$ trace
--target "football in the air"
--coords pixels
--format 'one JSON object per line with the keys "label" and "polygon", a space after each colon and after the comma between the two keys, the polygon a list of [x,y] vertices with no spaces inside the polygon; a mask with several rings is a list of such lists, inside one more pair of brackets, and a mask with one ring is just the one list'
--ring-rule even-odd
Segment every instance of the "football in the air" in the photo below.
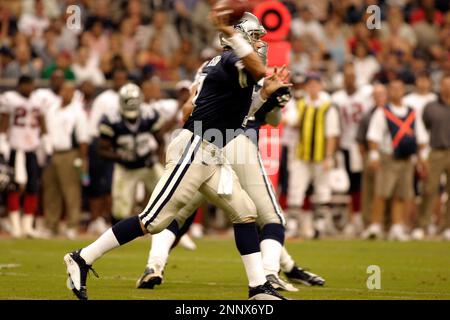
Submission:
{"label": "football in the air", "polygon": [[251,12],[256,4],[254,0],[220,0],[214,5],[213,10],[217,12],[218,15],[228,16],[229,21],[229,25],[233,25],[237,24],[242,17],[245,12]]}

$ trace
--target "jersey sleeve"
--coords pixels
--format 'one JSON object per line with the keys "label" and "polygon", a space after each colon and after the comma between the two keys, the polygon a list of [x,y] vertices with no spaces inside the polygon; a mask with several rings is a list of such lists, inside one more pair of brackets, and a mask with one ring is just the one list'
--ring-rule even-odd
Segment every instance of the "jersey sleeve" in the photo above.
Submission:
{"label": "jersey sleeve", "polygon": [[113,125],[110,120],[105,114],[102,118],[101,118],[99,127],[100,137],[104,139],[113,140],[115,136]]}

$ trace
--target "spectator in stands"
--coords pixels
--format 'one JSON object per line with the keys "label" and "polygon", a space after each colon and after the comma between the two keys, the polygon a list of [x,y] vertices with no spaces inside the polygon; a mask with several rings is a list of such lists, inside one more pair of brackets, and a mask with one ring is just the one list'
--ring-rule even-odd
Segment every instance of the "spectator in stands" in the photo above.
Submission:
{"label": "spectator in stands", "polygon": [[357,86],[360,87],[364,85],[370,84],[374,77],[376,75],[380,68],[379,62],[377,60],[373,55],[371,55],[366,43],[362,42],[356,42],[354,52],[354,58],[353,60],[355,69]]}
{"label": "spectator in stands", "polygon": [[43,176],[44,210],[47,226],[54,235],[58,232],[58,227],[64,206],[67,217],[67,227],[66,236],[70,239],[75,239],[77,235],[80,219],[81,197],[81,187],[80,178],[81,174],[86,175],[88,167],[87,158],[87,148],[89,140],[87,121],[83,107],[79,101],[73,101],[73,96],[75,92],[75,85],[70,82],[65,82],[61,88],[59,94],[61,98],[57,103],[53,105],[47,114],[47,124],[54,150],[51,163],[45,170]]}
{"label": "spectator in stands", "polygon": [[50,20],[47,15],[45,11],[44,4],[44,0],[34,0],[34,8],[33,12],[28,13],[26,12],[22,14],[18,22],[18,27],[19,31],[30,37],[37,38],[42,37],[44,32],[50,25]]}
{"label": "spectator in stands", "polygon": [[75,75],[76,81],[80,83],[86,80],[90,80],[96,86],[100,86],[104,85],[105,81],[104,75],[98,67],[96,59],[92,59],[89,54],[89,49],[85,47],[80,47],[77,51],[77,55],[75,59],[75,63],[72,65],[72,69]]}
{"label": "spectator in stands", "polygon": [[173,52],[179,48],[180,44],[180,39],[178,34],[175,28],[169,21],[168,15],[166,11],[162,10],[158,10],[153,13],[152,22],[149,26],[143,26],[139,27],[136,36],[136,40],[139,45],[141,50],[145,50],[148,48],[152,47],[151,42],[158,38],[161,39],[165,39],[159,44],[161,52],[165,57],[170,57]]}
{"label": "spectator in stands", "polygon": [[325,35],[323,27],[317,20],[314,16],[310,5],[303,5],[299,10],[299,17],[293,19],[291,27],[291,31],[294,37],[310,36],[314,41],[316,46],[322,47],[325,43]]}
{"label": "spectator in stands", "polygon": [[65,51],[61,51],[58,55],[55,62],[53,63],[45,69],[43,70],[42,77],[45,79],[49,79],[51,75],[56,69],[60,69],[63,70],[64,74],[66,80],[75,80],[75,75],[71,67],[71,62],[72,58],[70,53]]}
{"label": "spectator in stands", "polygon": [[97,57],[100,57],[108,53],[110,49],[110,38],[109,34],[107,34],[103,24],[103,20],[98,19],[93,22],[90,31],[86,32],[85,37],[86,37],[87,45],[91,51],[91,53]]}
{"label": "spectator in stands", "polygon": [[29,45],[26,44],[15,47],[14,52],[15,56],[13,60],[8,63],[5,68],[4,74],[6,78],[17,79],[20,75],[25,74],[29,75],[34,78],[37,78],[39,75],[39,65],[37,60],[32,59],[31,52]]}
{"label": "spectator in stands", "polygon": [[415,47],[417,44],[417,39],[413,29],[409,24],[405,23],[403,11],[397,6],[390,7],[388,12],[387,21],[382,23],[381,36],[382,40],[386,40],[393,37],[396,39],[400,39],[407,42],[411,47]]}

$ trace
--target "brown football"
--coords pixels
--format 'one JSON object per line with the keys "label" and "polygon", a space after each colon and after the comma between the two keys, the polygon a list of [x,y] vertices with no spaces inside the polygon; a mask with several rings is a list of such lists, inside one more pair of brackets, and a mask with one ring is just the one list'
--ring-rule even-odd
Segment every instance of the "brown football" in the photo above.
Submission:
{"label": "brown football", "polygon": [[227,15],[229,19],[229,25],[235,25],[242,17],[245,12],[251,12],[255,4],[255,0],[220,0],[214,5],[213,9],[220,15]]}

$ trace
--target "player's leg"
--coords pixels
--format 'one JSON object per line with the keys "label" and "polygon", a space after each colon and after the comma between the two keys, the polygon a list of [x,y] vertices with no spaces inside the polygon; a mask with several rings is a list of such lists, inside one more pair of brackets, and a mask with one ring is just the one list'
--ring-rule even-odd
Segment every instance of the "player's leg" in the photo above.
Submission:
{"label": "player's leg", "polygon": [[[153,233],[158,233],[168,226],[174,218],[175,214],[197,191],[200,186],[212,173],[214,169],[212,166],[205,166],[201,164],[201,157],[197,152],[200,148],[201,142],[200,138],[185,130],[169,145],[167,153],[168,162],[163,176],[158,183],[147,206],[139,216],[133,216],[119,222],[109,229],[90,245],[80,250],[67,254],[64,258],[66,264],[70,287],[79,299],[87,299],[86,280],[88,271],[92,269],[91,265],[109,251],[123,245],[148,232]],[[194,165],[194,159],[198,160]]]}
{"label": "player's leg", "polygon": [[252,137],[242,134],[229,142],[225,148],[226,158],[231,164],[237,176],[242,187],[247,193],[255,204],[257,211],[257,222],[260,229],[260,247],[263,260],[264,270],[267,278],[275,288],[291,291],[297,291],[297,289],[278,278],[281,249],[284,244],[284,228],[285,220],[281,209],[278,204],[272,185],[266,173],[264,166],[260,157],[256,143],[252,141]]}
{"label": "player's leg", "polygon": [[37,159],[35,152],[27,152],[25,155],[27,178],[27,182],[25,188],[25,193],[23,207],[23,211],[24,215],[22,221],[22,225],[23,231],[26,236],[34,238],[39,236],[38,235],[34,228],[34,221],[35,215],[37,211],[38,205],[39,179],[39,167]]}
{"label": "player's leg", "polygon": [[352,159],[351,153],[355,150],[346,150],[344,149],[341,151],[344,157],[345,168],[347,172],[350,182],[350,187],[348,193],[350,196],[349,213],[349,217],[348,222],[344,230],[344,234],[351,237],[356,236],[362,232],[363,226],[363,222],[361,214],[361,181],[362,177],[360,172],[356,172],[352,171],[351,163]]}
{"label": "player's leg", "polygon": [[127,169],[119,164],[115,164],[114,169],[113,175],[112,196],[112,215],[116,222],[124,219],[128,217],[132,214],[133,207],[135,199],[134,197],[137,184],[140,179],[139,170],[131,170]]}
{"label": "player's leg", "polygon": [[20,208],[21,210],[20,199],[20,188],[16,181],[16,172],[17,168],[16,163],[16,151],[11,149],[9,160],[9,165],[13,171],[13,180],[7,194],[7,205],[9,217],[11,225],[11,235],[15,238],[20,238],[22,235],[22,230]]}
{"label": "player's leg", "polygon": [[162,283],[164,269],[168,259],[170,251],[177,243],[180,238],[188,229],[195,213],[195,210],[205,202],[204,196],[199,191],[193,198],[191,202],[187,203],[182,209],[178,211],[176,217],[168,227],[159,233],[152,235],[151,246],[144,274],[138,279],[136,284],[137,288],[148,289],[153,289],[154,286]]}

